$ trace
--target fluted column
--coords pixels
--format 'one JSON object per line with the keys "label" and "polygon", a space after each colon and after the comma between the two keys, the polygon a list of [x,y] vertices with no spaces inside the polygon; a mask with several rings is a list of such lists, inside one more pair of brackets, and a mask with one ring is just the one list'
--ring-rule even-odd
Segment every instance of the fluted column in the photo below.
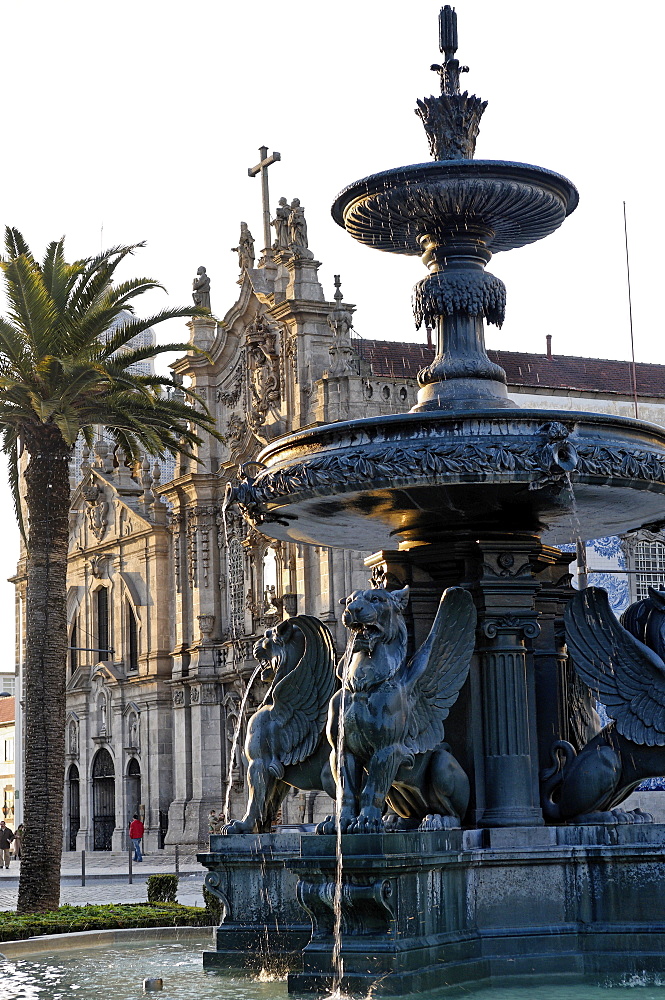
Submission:
{"label": "fluted column", "polygon": [[538,794],[538,761],[532,644],[540,632],[535,598],[541,587],[534,573],[542,546],[537,536],[517,535],[510,536],[487,536],[476,543],[476,566],[479,573],[476,585],[479,616],[478,669],[478,691],[482,720],[482,768],[475,770],[483,788],[477,790],[477,818],[481,826],[492,827],[539,825],[543,823]]}
{"label": "fluted column", "polygon": [[534,799],[531,729],[525,638],[534,639],[540,630],[536,621],[509,615],[484,620],[482,631],[489,644],[479,650],[481,662],[485,781],[485,807],[481,820],[483,826],[517,826],[542,824],[542,814]]}

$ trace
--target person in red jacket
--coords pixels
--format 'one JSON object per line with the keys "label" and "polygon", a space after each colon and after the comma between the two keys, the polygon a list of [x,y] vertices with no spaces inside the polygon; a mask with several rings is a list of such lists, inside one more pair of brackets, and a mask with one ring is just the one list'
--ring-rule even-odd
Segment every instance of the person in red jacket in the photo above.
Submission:
{"label": "person in red jacket", "polygon": [[129,827],[129,836],[133,844],[134,850],[134,861],[138,862],[142,862],[141,843],[144,833],[144,824],[135,813]]}

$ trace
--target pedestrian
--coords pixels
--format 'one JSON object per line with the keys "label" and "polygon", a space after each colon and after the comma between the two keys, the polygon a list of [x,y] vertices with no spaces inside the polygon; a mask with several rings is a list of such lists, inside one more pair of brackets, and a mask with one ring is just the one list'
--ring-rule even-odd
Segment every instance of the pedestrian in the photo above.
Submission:
{"label": "pedestrian", "polygon": [[129,836],[132,842],[134,849],[134,861],[138,862],[142,862],[141,841],[144,834],[144,823],[139,819],[137,814],[134,814],[129,827]]}
{"label": "pedestrian", "polygon": [[10,863],[10,846],[14,839],[14,835],[11,829],[8,827],[3,819],[0,823],[0,860],[2,863],[0,867],[4,866],[4,868],[9,869]]}
{"label": "pedestrian", "polygon": [[24,825],[21,823],[16,829],[14,836],[14,852],[15,860],[20,860],[22,853],[22,842],[24,834]]}

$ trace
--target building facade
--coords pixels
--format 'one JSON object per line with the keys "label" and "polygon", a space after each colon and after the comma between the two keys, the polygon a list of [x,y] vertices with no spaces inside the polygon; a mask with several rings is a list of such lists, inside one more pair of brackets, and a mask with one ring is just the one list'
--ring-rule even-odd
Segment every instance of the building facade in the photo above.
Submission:
{"label": "building facade", "polygon": [[15,763],[16,751],[15,728],[15,699],[11,696],[0,696],[0,815],[10,828],[14,830],[15,822]]}

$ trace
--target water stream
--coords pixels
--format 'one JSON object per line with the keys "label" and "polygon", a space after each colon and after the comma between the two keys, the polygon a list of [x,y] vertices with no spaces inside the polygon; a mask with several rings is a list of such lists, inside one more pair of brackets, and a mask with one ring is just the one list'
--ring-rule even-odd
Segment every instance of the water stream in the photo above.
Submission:
{"label": "water stream", "polygon": [[229,816],[230,798],[233,780],[233,769],[235,756],[243,723],[244,714],[248,698],[254,681],[262,668],[262,664],[258,663],[250,677],[243,692],[232,740],[230,752],[229,766],[228,770],[224,805],[223,810],[224,822],[228,823],[230,820]]}
{"label": "water stream", "polygon": [[336,783],[335,816],[336,822],[336,869],[334,899],[334,916],[333,935],[334,941],[332,955],[333,979],[332,995],[327,1000],[338,1000],[341,996],[341,985],[344,972],[342,950],[342,906],[343,884],[343,859],[341,817],[344,790],[343,779],[344,731],[344,714],[348,674],[355,635],[351,631],[342,661],[341,690],[340,695],[336,753],[337,768],[339,777]]}

